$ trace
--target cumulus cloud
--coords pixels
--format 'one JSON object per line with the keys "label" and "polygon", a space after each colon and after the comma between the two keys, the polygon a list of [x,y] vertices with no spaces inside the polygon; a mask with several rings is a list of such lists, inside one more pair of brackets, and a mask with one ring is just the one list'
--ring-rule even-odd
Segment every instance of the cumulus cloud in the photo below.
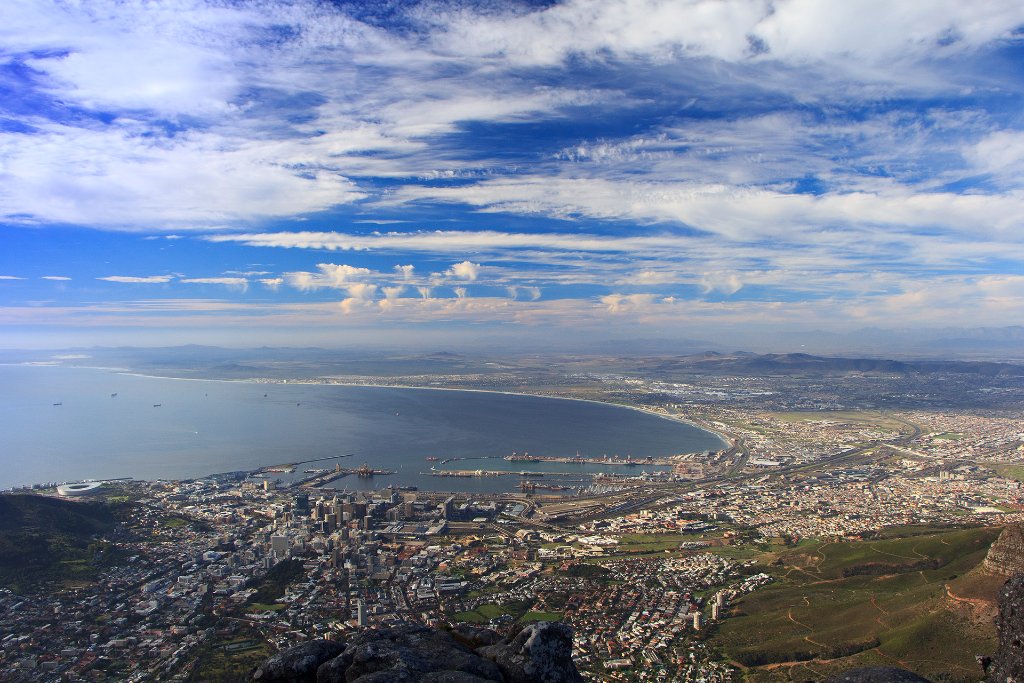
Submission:
{"label": "cumulus cloud", "polygon": [[481,266],[467,260],[455,264],[446,271],[446,275],[462,280],[475,281],[479,274]]}
{"label": "cumulus cloud", "polygon": [[403,280],[408,280],[412,278],[414,270],[414,265],[395,265],[394,270],[400,274]]}
{"label": "cumulus cloud", "polygon": [[351,283],[369,276],[374,273],[370,269],[342,264],[321,263],[317,265],[318,273],[300,271],[283,273],[283,279],[291,286],[303,290],[313,290],[323,288],[334,288],[341,289],[345,288]]}
{"label": "cumulus cloud", "polygon": [[262,278],[257,280],[266,287],[270,289],[275,291],[279,289],[280,285],[284,283],[284,278],[280,277],[276,277],[272,278]]}
{"label": "cumulus cloud", "polygon": [[376,295],[377,289],[376,285],[364,283],[356,283],[345,286],[349,296],[340,302],[341,310],[346,314],[352,313],[356,308],[371,305]]}
{"label": "cumulus cloud", "polygon": [[610,313],[620,313],[633,311],[652,305],[658,298],[656,294],[631,294],[627,295],[619,294],[611,294],[601,297],[600,301]]}

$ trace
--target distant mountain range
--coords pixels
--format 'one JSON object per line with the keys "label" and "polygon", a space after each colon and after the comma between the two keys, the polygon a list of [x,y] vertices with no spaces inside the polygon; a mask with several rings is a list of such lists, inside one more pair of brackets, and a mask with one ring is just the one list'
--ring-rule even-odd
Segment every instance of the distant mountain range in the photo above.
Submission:
{"label": "distant mountain range", "polygon": [[523,354],[494,352],[463,355],[446,350],[418,353],[336,350],[311,347],[231,349],[197,345],[156,348],[91,348],[62,351],[0,351],[0,362],[48,362],[74,366],[116,367],[158,375],[242,379],[254,377],[298,378],[336,375],[383,376],[461,374],[592,372],[599,368],[609,372],[638,370],[652,375],[673,373],[758,376],[857,373],[890,374],[919,374],[938,373],[972,375],[983,377],[1024,377],[1024,364],[984,360],[952,360],[925,358],[896,359],[881,357],[811,355],[807,353],[765,353],[707,351],[695,354],[688,342],[675,349],[641,353],[628,349],[610,350],[606,353],[575,355],[567,352]]}
{"label": "distant mountain range", "polygon": [[706,374],[767,375],[778,374],[790,375],[801,374],[830,374],[855,372],[885,374],[938,373],[972,374],[983,376],[1024,376],[1024,365],[993,362],[926,360],[905,361],[871,358],[851,358],[818,356],[802,353],[768,354],[706,352],[702,354],[685,356],[661,361],[647,367],[653,370],[683,372],[687,371]]}

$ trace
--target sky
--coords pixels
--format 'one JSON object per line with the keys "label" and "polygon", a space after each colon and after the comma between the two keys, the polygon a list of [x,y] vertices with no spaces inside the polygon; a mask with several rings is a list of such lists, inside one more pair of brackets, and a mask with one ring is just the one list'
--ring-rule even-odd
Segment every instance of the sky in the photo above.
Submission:
{"label": "sky", "polygon": [[698,339],[757,350],[770,339],[854,339],[860,330],[999,328],[1024,324],[1024,8],[1020,0],[842,0],[575,0],[539,2],[5,0],[0,31],[0,348],[183,344],[420,347],[540,344],[569,351],[602,341]]}

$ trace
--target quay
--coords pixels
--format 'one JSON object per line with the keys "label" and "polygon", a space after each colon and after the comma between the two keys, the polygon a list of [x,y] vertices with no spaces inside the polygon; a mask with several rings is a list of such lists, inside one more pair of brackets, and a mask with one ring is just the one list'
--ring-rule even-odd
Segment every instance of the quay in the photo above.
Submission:
{"label": "quay", "polygon": [[616,457],[610,458],[606,456],[600,457],[585,457],[578,454],[572,457],[562,456],[535,456],[525,453],[521,455],[514,453],[503,457],[503,460],[511,462],[549,462],[573,464],[588,464],[622,466],[644,466],[655,465],[670,466],[674,464],[673,460],[665,458],[657,458],[649,457],[637,459],[628,456],[624,459]]}
{"label": "quay", "polygon": [[361,478],[368,478],[376,476],[383,476],[396,474],[394,470],[374,469],[365,463],[357,468],[342,468],[338,465],[332,470],[314,472],[312,475],[292,483],[289,488],[302,487],[310,487],[314,488],[323,486],[336,480],[353,474]]}

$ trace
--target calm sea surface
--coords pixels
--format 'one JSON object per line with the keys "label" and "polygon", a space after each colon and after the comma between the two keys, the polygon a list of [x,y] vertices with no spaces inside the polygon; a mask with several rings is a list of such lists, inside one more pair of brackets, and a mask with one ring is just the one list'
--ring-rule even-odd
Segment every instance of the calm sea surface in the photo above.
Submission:
{"label": "calm sea surface", "polygon": [[[518,486],[519,477],[456,478],[429,476],[430,465],[452,469],[525,470],[548,472],[541,482],[585,483],[597,471],[637,474],[643,468],[577,464],[505,462],[500,458],[515,451],[548,456],[662,456],[722,448],[719,437],[687,424],[628,409],[595,403],[495,393],[353,386],[268,384],[140,377],[106,370],[42,366],[0,366],[0,489],[34,483],[122,477],[183,479],[274,464],[355,453],[337,461],[345,468],[367,463],[374,468],[396,470],[397,474],[364,480],[348,476],[333,484],[340,489],[379,488],[390,484],[448,491],[508,491]],[[425,458],[474,458],[442,465]],[[299,466],[299,474],[307,467],[334,467],[334,461]]]}

